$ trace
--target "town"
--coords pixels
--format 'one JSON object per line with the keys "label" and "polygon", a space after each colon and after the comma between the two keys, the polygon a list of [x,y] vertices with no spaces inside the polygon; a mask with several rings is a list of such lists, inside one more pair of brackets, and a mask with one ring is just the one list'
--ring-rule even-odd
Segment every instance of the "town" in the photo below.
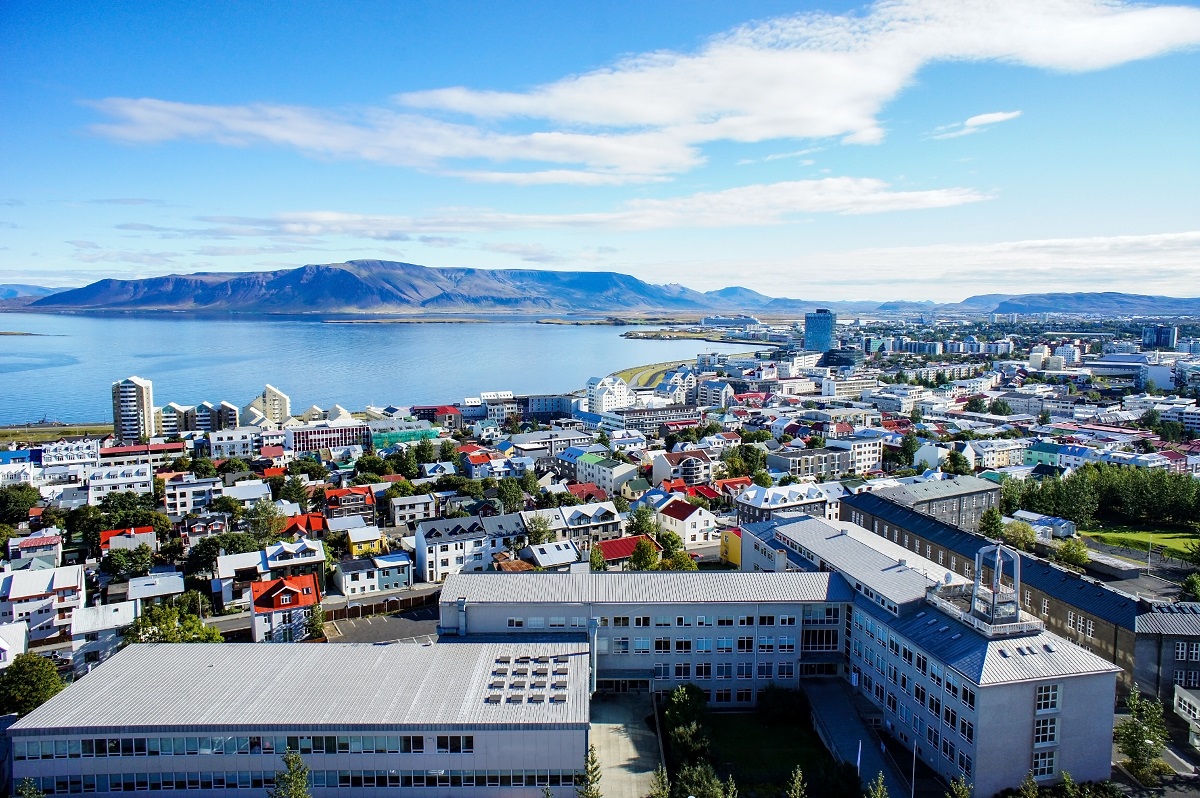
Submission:
{"label": "town", "polygon": [[[849,320],[819,309],[792,323],[719,315],[682,329],[762,348],[631,369],[554,396],[491,391],[437,405],[302,408],[270,383],[247,404],[156,396],[153,380],[133,375],[112,383],[112,432],[56,438],[52,427],[12,430],[0,457],[0,527],[6,554],[0,596],[0,697],[6,704],[12,782],[47,795],[169,790],[212,796],[275,788],[297,771],[317,796],[421,788],[421,794],[692,796],[813,795],[1046,795],[1064,783],[1092,795],[1118,795],[1113,768],[1142,784],[1192,771],[1200,752],[1200,440],[1200,327],[1167,319],[1100,320],[1010,313],[963,319]],[[760,765],[746,764],[752,748],[771,752]]]}

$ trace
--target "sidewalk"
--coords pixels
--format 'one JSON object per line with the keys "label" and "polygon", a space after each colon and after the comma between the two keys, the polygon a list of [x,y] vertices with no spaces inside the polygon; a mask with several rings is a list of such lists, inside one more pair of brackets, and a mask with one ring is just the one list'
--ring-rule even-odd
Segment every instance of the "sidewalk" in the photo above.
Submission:
{"label": "sidewalk", "polygon": [[815,680],[804,682],[803,689],[809,699],[817,724],[817,730],[835,759],[852,764],[859,760],[859,751],[861,746],[860,774],[865,786],[882,771],[889,796],[906,796],[910,794],[910,785],[893,767],[891,760],[881,751],[878,737],[861,719],[841,679]]}

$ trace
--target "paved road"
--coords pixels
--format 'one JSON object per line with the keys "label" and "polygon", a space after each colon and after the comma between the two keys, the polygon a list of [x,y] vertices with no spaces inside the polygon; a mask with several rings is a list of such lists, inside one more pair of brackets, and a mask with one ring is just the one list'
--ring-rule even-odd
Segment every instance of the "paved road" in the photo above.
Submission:
{"label": "paved road", "polygon": [[326,624],[329,642],[341,643],[372,643],[402,641],[426,642],[435,639],[438,616],[438,607],[423,607],[401,613],[371,616],[365,618],[341,620]]}

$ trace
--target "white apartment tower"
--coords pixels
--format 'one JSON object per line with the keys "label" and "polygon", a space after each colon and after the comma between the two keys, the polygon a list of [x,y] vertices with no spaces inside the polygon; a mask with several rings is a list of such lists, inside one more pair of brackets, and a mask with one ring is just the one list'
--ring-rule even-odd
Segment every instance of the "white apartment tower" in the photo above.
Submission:
{"label": "white apartment tower", "polygon": [[243,410],[243,414],[251,417],[255,414],[251,411],[259,411],[266,421],[277,426],[282,425],[290,416],[290,398],[285,394],[270,384],[266,384],[263,393],[257,397]]}
{"label": "white apartment tower", "polygon": [[115,434],[122,442],[131,441],[135,442],[141,438],[150,438],[156,434],[152,382],[136,376],[132,376],[112,385],[113,417]]}
{"label": "white apartment tower", "polygon": [[636,406],[636,398],[626,382],[620,377],[593,377],[588,381],[586,389],[588,401],[588,412],[596,414]]}

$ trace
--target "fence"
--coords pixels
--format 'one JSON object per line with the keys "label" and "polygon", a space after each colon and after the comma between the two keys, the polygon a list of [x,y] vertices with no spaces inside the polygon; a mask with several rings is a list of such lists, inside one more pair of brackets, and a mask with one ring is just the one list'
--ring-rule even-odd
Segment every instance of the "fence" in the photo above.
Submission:
{"label": "fence", "polygon": [[437,604],[440,596],[440,590],[429,593],[413,596],[391,596],[367,599],[360,601],[352,601],[343,606],[324,608],[327,621],[354,619],[380,614],[388,614]]}

